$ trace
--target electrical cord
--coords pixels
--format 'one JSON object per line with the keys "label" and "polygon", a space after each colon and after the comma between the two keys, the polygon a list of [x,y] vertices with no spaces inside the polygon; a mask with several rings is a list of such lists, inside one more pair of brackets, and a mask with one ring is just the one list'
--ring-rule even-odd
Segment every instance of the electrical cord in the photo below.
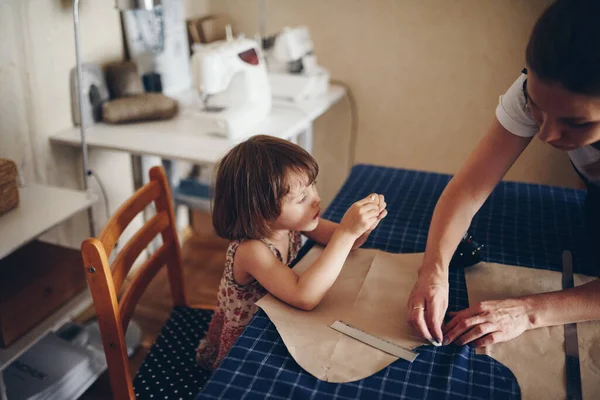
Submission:
{"label": "electrical cord", "polygon": [[353,93],[351,89],[347,84],[342,81],[334,79],[331,79],[331,83],[342,86],[346,91],[346,96],[350,104],[351,122],[350,132],[349,151],[349,158],[348,165],[349,169],[351,169],[355,162],[356,154],[356,147],[358,131],[358,114],[357,105]]}
{"label": "electrical cord", "polygon": [[108,221],[110,218],[110,212],[109,201],[105,187],[95,172],[94,173],[91,169],[89,170],[88,171],[88,176],[93,176],[96,181],[99,187],[104,201],[105,209],[106,220]]}
{"label": "electrical cord", "polygon": [[[344,87],[350,105],[351,123],[350,130],[349,153],[348,168],[351,169],[355,163],[358,128],[358,112],[355,98],[352,91],[348,85],[342,81],[333,79],[329,82]],[[305,112],[293,102],[285,100],[278,101],[273,101],[274,105],[282,106],[288,108],[293,109],[306,117],[310,117],[308,113]]]}

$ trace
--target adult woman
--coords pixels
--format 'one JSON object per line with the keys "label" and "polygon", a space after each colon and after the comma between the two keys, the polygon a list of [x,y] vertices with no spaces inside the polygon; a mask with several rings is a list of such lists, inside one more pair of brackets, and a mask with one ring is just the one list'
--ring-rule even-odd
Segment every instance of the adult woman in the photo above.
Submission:
{"label": "adult woman", "polygon": [[436,344],[461,344],[471,343],[477,347],[512,339],[528,329],[588,320],[600,319],[600,282],[595,281],[574,289],[513,299],[484,302],[457,313],[447,325],[442,326],[448,299],[448,265],[453,252],[474,216],[492,191],[530,142],[533,136],[561,150],[568,152],[572,162],[588,189],[586,204],[586,223],[588,235],[596,246],[600,244],[600,22],[600,0],[558,0],[545,11],[535,25],[526,50],[527,68],[500,100],[492,126],[461,169],[448,185],[436,206],[429,233],[424,260],[408,303],[410,321],[422,336]]}

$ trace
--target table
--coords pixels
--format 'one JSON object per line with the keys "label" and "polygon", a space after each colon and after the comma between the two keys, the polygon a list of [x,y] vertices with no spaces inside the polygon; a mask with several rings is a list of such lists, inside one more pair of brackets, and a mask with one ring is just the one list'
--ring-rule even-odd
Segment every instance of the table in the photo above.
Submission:
{"label": "table", "polygon": [[[98,149],[127,152],[131,155],[134,190],[138,189],[149,180],[148,173],[153,164],[162,162],[176,203],[194,208],[203,203],[203,199],[183,196],[178,189],[179,178],[176,174],[173,162],[182,161],[205,166],[213,166],[232,148],[242,140],[213,136],[207,133],[207,129],[203,127],[202,120],[196,110],[200,108],[201,101],[197,92],[185,92],[177,97],[181,105],[180,113],[174,118],[169,120],[124,124],[97,123],[86,129],[86,144],[91,149]],[[345,87],[333,83],[324,95],[294,103],[280,100],[273,100],[272,109],[268,117],[257,125],[250,128],[249,134],[266,134],[295,142],[309,152],[312,152],[313,140],[313,121],[339,101],[346,93]],[[49,136],[51,142],[60,145],[66,145],[79,148],[81,144],[80,127],[72,127]],[[178,218],[178,231],[188,225],[189,221],[180,222]],[[146,209],[143,214],[145,220],[149,219],[152,212]],[[148,156],[159,157],[163,160],[150,160]],[[154,248],[159,246],[155,240]]]}
{"label": "table", "polygon": [[[477,355],[469,346],[423,347],[417,351],[421,354],[412,364],[400,359],[369,378],[347,384],[333,384],[320,381],[301,369],[289,354],[274,326],[263,311],[259,311],[196,399],[230,398],[235,399],[353,399],[361,398],[459,399],[519,399],[520,392],[516,381],[510,370],[487,356]],[[593,274],[594,270],[583,227],[583,204],[585,193],[578,190],[512,182],[501,182],[476,216],[470,230],[476,241],[486,245],[482,255],[486,261],[560,271],[562,249],[569,249],[573,252],[575,272]],[[451,176],[440,174],[405,170],[367,165],[356,165],[325,214],[324,218],[340,221],[346,209],[355,201],[373,192],[384,193],[388,206],[388,215],[371,235],[364,246],[395,253],[424,252],[428,228],[435,205]],[[449,312],[468,307],[464,270],[450,270]],[[306,253],[308,245],[301,252]]]}
{"label": "table", "polygon": [[[192,105],[196,103],[196,99],[185,101],[189,105],[182,107],[180,114],[171,120],[114,125],[103,123],[95,124],[86,130],[87,145],[91,148],[122,151],[138,156],[156,156],[169,160],[185,161],[203,165],[213,165],[230,149],[239,141],[210,135],[203,131],[201,120]],[[292,139],[298,137],[302,146],[310,152],[312,145],[312,122],[343,97],[346,92],[342,86],[332,85],[326,95],[297,103],[273,102],[273,108],[266,120],[251,128],[253,133],[262,133],[286,139]],[[53,143],[79,147],[81,143],[79,128],[73,127],[51,135],[50,139]]]}

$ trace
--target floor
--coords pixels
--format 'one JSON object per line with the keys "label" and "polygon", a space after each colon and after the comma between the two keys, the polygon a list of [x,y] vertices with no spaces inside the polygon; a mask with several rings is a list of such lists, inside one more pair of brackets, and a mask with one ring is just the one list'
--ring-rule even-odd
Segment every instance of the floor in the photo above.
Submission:
{"label": "floor", "polygon": [[[182,250],[187,298],[191,305],[198,304],[214,304],[220,279],[223,272],[227,242],[215,237],[195,233],[190,230],[181,241],[183,243]],[[134,313],[133,318],[142,330],[142,345],[130,360],[131,372],[134,376],[142,363],[150,347],[168,318],[171,309],[170,292],[166,278],[166,270],[162,270],[155,278],[146,292],[142,297]],[[107,373],[104,373],[84,394],[80,399],[89,400],[111,399],[112,397]],[[93,310],[90,309],[78,318],[78,322],[83,322],[93,317]]]}

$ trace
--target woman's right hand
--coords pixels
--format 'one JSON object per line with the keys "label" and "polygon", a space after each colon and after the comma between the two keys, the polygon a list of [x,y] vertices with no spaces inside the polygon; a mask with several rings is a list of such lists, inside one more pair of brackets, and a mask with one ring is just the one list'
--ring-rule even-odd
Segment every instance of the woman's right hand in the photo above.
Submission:
{"label": "woman's right hand", "polygon": [[354,203],[346,212],[340,223],[340,229],[351,234],[355,239],[359,237],[374,225],[377,221],[379,214],[383,211],[380,207],[379,200],[380,198],[378,194],[371,194],[365,198]]}
{"label": "woman's right hand", "polygon": [[442,325],[448,305],[448,280],[447,276],[422,266],[419,272],[419,276],[410,294],[407,306],[408,308],[408,321],[421,336],[436,346],[442,345],[443,340]]}

